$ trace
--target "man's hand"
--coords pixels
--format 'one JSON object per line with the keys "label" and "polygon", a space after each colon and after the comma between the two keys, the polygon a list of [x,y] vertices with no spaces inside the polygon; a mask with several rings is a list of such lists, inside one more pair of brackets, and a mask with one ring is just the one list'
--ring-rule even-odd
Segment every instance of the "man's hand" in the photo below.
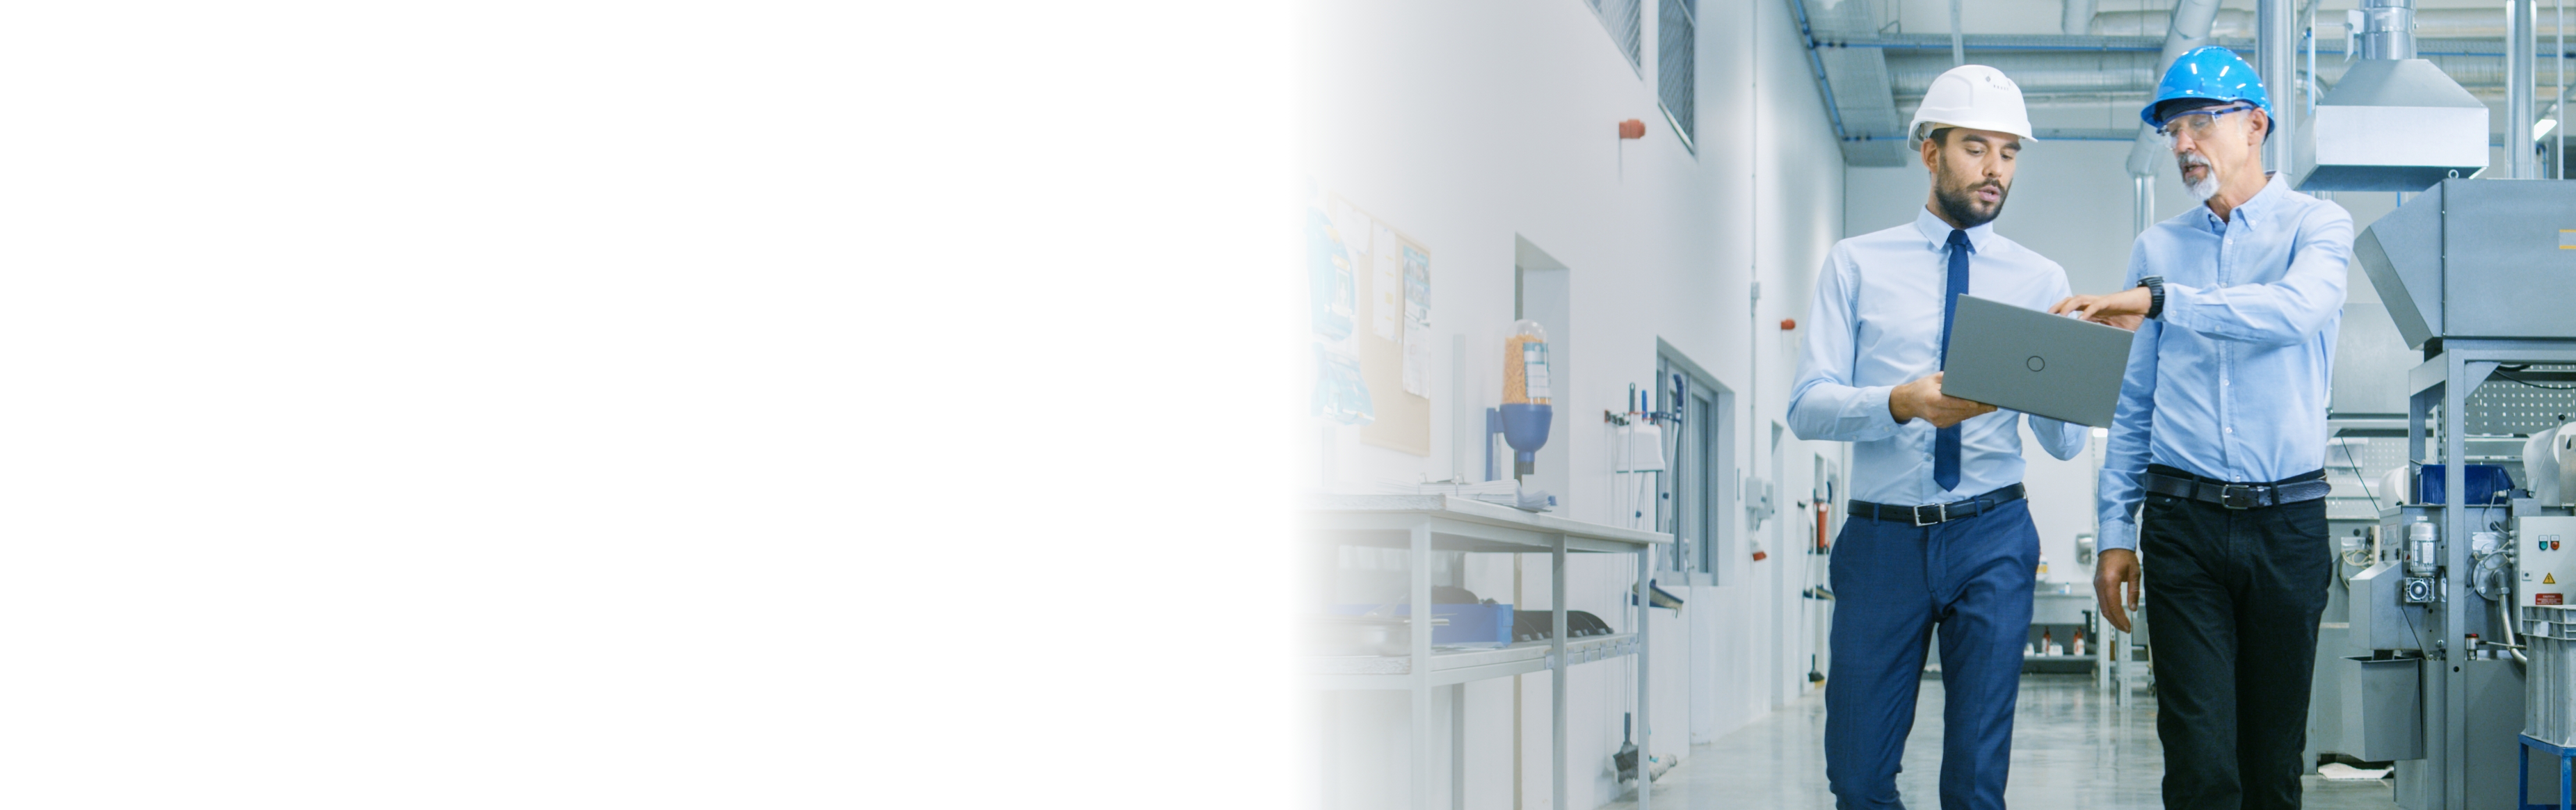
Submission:
{"label": "man's hand", "polygon": [[2131,632],[2130,612],[2136,610],[2142,591],[2140,584],[2140,571],[2135,551],[2128,549],[2111,549],[2098,554],[2094,586],[2101,615],[2123,633]]}
{"label": "man's hand", "polygon": [[2093,296],[2081,295],[2071,296],[2053,305],[2049,310],[2051,314],[2064,314],[2074,312],[2084,319],[2134,331],[2153,303],[2152,294],[2147,287],[2137,287],[2117,293]]}
{"label": "man's hand", "polygon": [[1918,418],[1925,419],[1938,428],[1946,428],[1972,417],[1996,411],[1993,405],[1947,396],[1941,392],[1942,371],[1899,386],[1890,391],[1889,408],[1891,417],[1900,425]]}

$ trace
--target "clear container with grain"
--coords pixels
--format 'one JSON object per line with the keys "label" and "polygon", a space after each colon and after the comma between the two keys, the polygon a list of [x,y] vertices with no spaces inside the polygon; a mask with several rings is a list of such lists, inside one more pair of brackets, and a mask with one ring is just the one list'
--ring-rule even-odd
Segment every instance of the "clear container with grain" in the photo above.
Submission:
{"label": "clear container with grain", "polygon": [[1550,380],[1548,370],[1548,346],[1546,331],[1535,321],[1523,319],[1515,322],[1506,341],[1503,404],[1547,405],[1551,402]]}

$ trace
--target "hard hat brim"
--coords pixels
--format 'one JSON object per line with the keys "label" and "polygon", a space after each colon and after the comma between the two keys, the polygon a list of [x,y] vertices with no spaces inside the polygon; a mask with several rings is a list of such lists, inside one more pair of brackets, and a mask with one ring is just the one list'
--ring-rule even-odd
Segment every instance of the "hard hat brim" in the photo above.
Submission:
{"label": "hard hat brim", "polygon": [[1994,122],[1966,123],[1932,120],[1923,120],[1916,123],[1909,134],[1909,147],[1918,151],[1933,131],[1946,128],[1960,128],[2014,135],[2025,147],[2040,140],[2028,132],[2026,124],[2018,128],[2007,125],[1998,125]]}

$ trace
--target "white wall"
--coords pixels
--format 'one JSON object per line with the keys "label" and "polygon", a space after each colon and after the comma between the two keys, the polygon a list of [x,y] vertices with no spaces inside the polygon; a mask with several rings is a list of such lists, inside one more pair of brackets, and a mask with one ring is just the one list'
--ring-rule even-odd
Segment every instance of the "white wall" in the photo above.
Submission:
{"label": "white wall", "polygon": [[[1310,6],[1300,41],[1300,182],[1344,198],[1431,249],[1435,378],[1431,453],[1424,457],[1363,444],[1348,427],[1306,451],[1307,467],[1336,490],[1363,491],[1382,480],[1451,475],[1448,340],[1465,336],[1467,391],[1477,410],[1497,400],[1501,341],[1511,317],[1514,237],[1524,238],[1570,268],[1570,344],[1559,358],[1552,440],[1568,450],[1561,514],[1606,523],[1609,476],[1599,412],[1622,405],[1628,383],[1650,385],[1659,338],[1738,392],[1739,464],[1767,476],[1771,425],[1781,414],[1797,347],[1776,323],[1805,313],[1811,276],[1842,227],[1842,166],[1794,28],[1778,4],[1703,4],[1699,53],[1700,145],[1694,156],[1676,139],[1655,104],[1654,5],[1647,5],[1644,69],[1631,68],[1586,6],[1576,0],[1451,1],[1411,3],[1328,2]],[[1653,631],[1658,685],[1651,752],[1667,755],[1746,723],[1803,690],[1813,613],[1796,597],[1808,572],[1789,541],[1766,539],[1771,561],[1743,564],[1733,582],[1689,590],[1683,616],[1660,610]],[[1343,807],[1400,806],[1406,794],[1404,695],[1344,692],[1330,698],[1331,747],[1370,756],[1335,756],[1329,800]],[[1588,808],[1614,798],[1606,758],[1617,746],[1630,663],[1583,664],[1571,672],[1573,805]],[[1472,683],[1467,692],[1469,807],[1510,807],[1510,681]],[[1618,623],[1632,560],[1577,557],[1569,574],[1568,604]],[[1548,797],[1546,675],[1525,678],[1525,796],[1537,803]],[[1808,491],[1809,453],[1840,454],[1838,446],[1785,443],[1783,496]],[[1481,595],[1509,598],[1508,557],[1471,560],[1467,585]],[[1526,606],[1545,606],[1545,560],[1528,559]],[[1649,123],[1644,140],[1617,141],[1615,123],[1633,117]],[[1795,538],[1798,515],[1786,509],[1762,534]],[[1756,279],[1764,291],[1757,311],[1748,300]]]}

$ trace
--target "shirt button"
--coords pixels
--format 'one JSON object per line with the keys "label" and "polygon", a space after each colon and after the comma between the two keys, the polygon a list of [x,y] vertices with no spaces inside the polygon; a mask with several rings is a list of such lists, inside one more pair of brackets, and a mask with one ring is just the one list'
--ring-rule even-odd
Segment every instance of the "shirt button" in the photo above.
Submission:
{"label": "shirt button", "polygon": [[2233,431],[2232,427],[2224,428],[2224,432],[2231,435]]}

